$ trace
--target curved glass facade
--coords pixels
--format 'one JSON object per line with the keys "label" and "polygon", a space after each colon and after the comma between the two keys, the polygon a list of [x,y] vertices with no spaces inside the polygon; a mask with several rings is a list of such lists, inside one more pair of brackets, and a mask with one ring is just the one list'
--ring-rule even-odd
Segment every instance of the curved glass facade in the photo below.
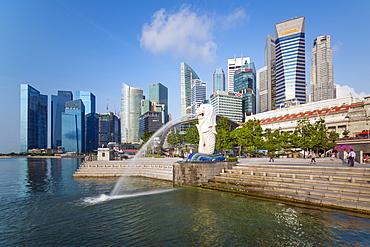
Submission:
{"label": "curved glass facade", "polygon": [[182,116],[186,114],[186,109],[191,106],[191,81],[194,79],[200,79],[194,70],[188,65],[184,62],[183,61],[180,65],[181,75],[180,73],[181,101],[181,114]]}

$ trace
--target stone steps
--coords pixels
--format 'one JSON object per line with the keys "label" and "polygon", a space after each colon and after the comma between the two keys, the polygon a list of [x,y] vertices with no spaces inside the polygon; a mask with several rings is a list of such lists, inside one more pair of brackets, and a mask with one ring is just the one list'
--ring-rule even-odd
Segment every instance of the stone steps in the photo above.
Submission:
{"label": "stone steps", "polygon": [[235,186],[231,185],[226,187],[221,184],[210,183],[203,185],[204,188],[240,194],[260,198],[264,198],[269,200],[273,200],[289,202],[309,205],[317,207],[325,207],[344,210],[370,214],[370,207],[369,203],[357,202],[348,201],[335,199],[303,195],[299,194],[286,193],[273,191],[268,191],[256,188],[247,188],[243,186]]}
{"label": "stone steps", "polygon": [[323,167],[292,165],[286,165],[238,164],[229,169],[224,169],[221,174],[217,176],[202,186],[206,188],[220,190],[252,196],[287,201],[297,202],[319,206],[331,207],[361,212],[370,213],[370,168],[336,167]]}

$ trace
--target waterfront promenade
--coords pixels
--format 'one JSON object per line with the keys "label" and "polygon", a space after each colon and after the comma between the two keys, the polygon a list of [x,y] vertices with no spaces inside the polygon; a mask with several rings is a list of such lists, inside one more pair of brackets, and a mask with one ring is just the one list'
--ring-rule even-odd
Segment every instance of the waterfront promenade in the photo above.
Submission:
{"label": "waterfront promenade", "polygon": [[[355,167],[350,167],[339,159],[333,161],[329,158],[316,158],[316,164],[310,164],[310,159],[296,158],[275,158],[275,162],[269,162],[269,158],[240,158],[239,162],[229,168],[222,169],[218,175],[201,184],[202,188],[227,192],[265,199],[312,206],[318,208],[331,208],[356,212],[370,214],[370,164],[363,164],[355,163]],[[176,158],[138,158],[119,161],[98,161],[84,162],[74,174],[74,178],[85,177],[117,177],[122,175],[131,176],[141,176],[173,181],[174,166],[182,159]]]}

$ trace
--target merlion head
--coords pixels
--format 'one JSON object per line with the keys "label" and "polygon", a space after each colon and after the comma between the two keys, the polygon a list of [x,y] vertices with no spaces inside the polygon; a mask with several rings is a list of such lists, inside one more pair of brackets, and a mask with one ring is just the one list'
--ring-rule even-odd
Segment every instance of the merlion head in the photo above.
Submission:
{"label": "merlion head", "polygon": [[196,111],[196,113],[198,117],[200,130],[201,132],[205,132],[209,130],[209,128],[215,128],[216,124],[216,115],[213,106],[210,104],[203,104],[199,106],[199,107]]}

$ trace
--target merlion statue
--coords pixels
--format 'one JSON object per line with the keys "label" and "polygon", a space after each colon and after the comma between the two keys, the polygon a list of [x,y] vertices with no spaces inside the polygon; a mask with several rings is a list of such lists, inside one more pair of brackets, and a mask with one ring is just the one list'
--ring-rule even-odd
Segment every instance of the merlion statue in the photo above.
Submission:
{"label": "merlion statue", "polygon": [[196,125],[199,133],[200,138],[198,152],[202,154],[212,155],[214,153],[215,143],[215,135],[217,134],[216,129],[216,115],[213,106],[210,104],[202,104],[196,111],[197,117],[198,115],[198,120],[199,124]]}

